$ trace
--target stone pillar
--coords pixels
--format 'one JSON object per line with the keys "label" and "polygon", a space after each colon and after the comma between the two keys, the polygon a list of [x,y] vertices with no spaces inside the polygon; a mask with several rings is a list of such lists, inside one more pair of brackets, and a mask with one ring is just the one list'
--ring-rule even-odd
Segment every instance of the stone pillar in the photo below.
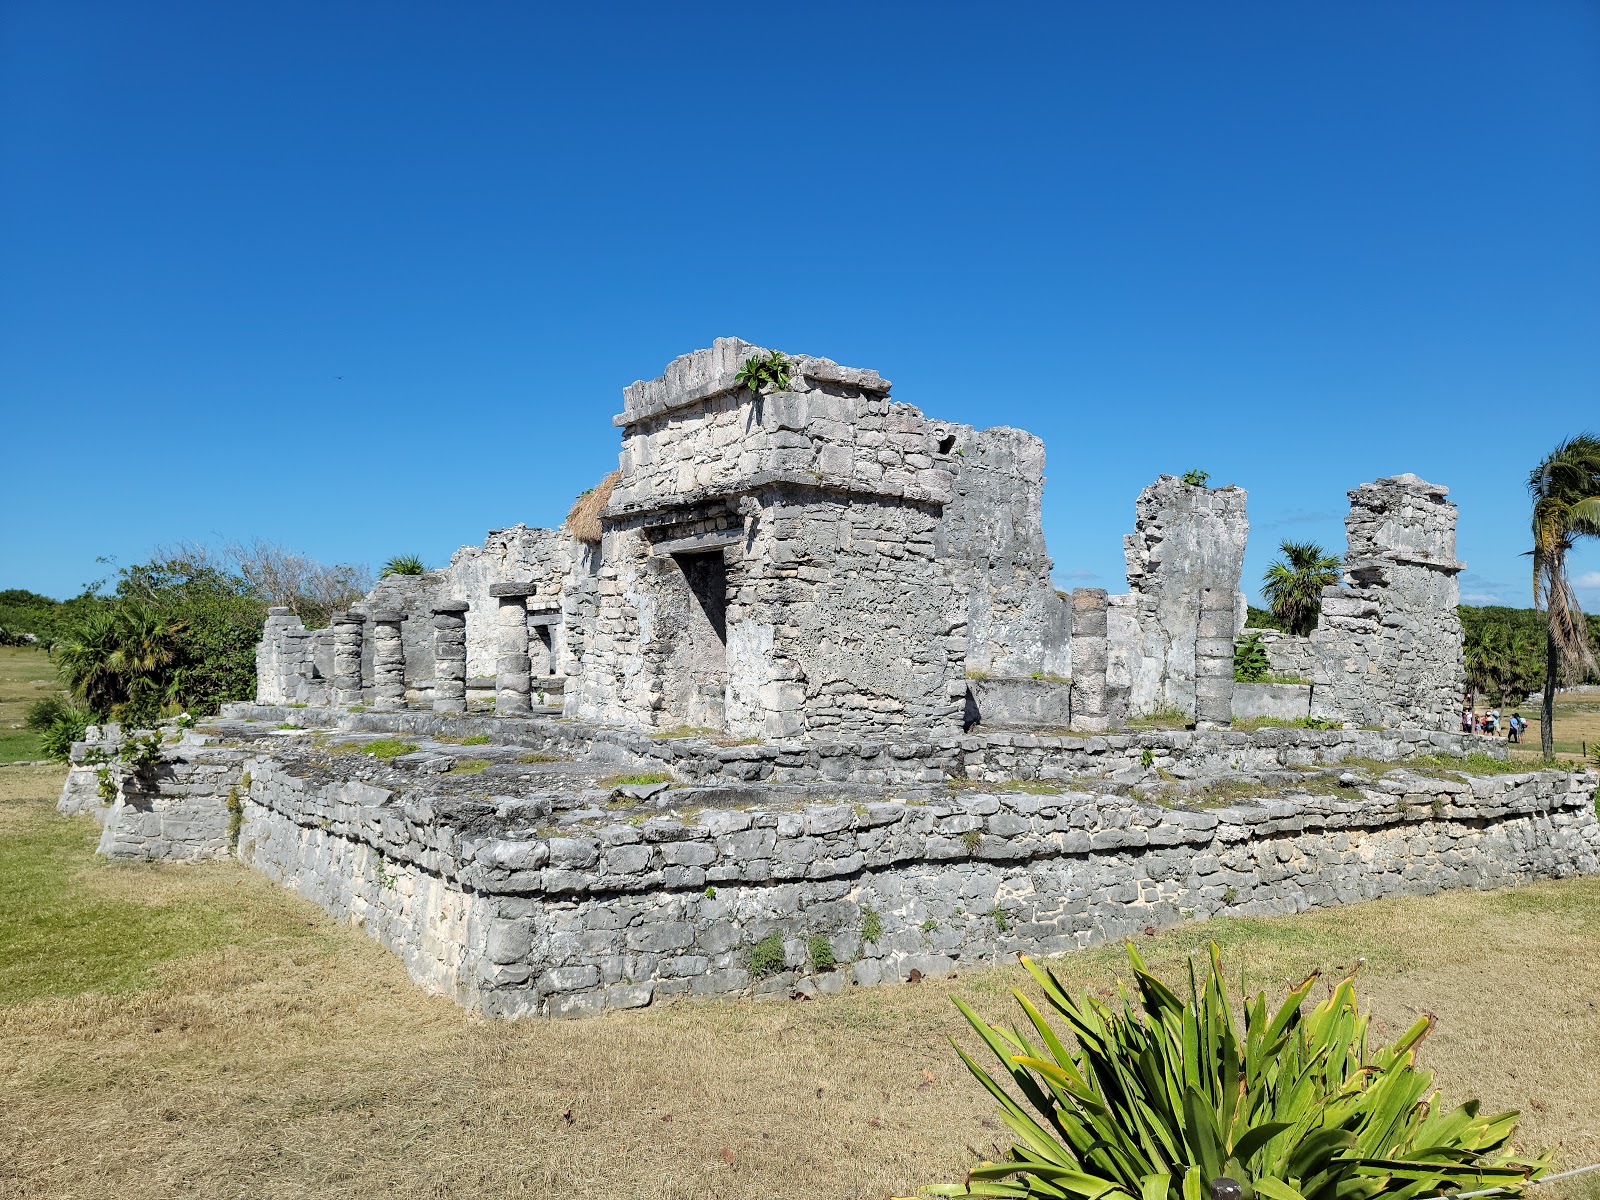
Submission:
{"label": "stone pillar", "polygon": [[397,610],[380,610],[372,613],[374,652],[374,707],[383,710],[403,709],[405,701],[405,659],[402,635],[403,613]]}
{"label": "stone pillar", "polygon": [[1234,673],[1233,659],[1234,643],[1235,599],[1232,589],[1206,587],[1201,590],[1196,641],[1195,686],[1195,716],[1197,729],[1224,729],[1231,726]]}
{"label": "stone pillar", "polygon": [[537,589],[532,582],[508,582],[492,585],[489,594],[498,600],[497,624],[498,628],[497,681],[496,715],[525,715],[531,711],[531,667],[527,615],[527,597]]}
{"label": "stone pillar", "polygon": [[1108,728],[1107,695],[1107,667],[1108,663],[1107,620],[1108,593],[1103,588],[1078,588],[1071,593],[1072,623],[1071,649],[1072,653],[1071,725],[1074,729],[1100,733]]}
{"label": "stone pillar", "polygon": [[333,670],[331,700],[333,706],[346,707],[360,703],[362,696],[362,657],[365,617],[356,612],[342,611],[333,614],[331,623],[333,628]]}
{"label": "stone pillar", "polygon": [[450,600],[436,603],[432,606],[435,666],[433,710],[440,713],[463,713],[466,709],[466,616],[469,606],[466,601]]}

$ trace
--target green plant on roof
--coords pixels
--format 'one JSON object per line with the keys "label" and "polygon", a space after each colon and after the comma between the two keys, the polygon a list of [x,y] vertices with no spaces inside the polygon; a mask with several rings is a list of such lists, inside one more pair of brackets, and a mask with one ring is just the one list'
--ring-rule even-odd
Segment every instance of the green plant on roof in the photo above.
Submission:
{"label": "green plant on roof", "polygon": [[1076,1043],[1073,1050],[1024,992],[1014,992],[1027,1020],[1007,1033],[988,1025],[960,1000],[955,1002],[1002,1066],[993,1075],[958,1047],[965,1064],[1001,1105],[1001,1116],[1015,1135],[1007,1159],[972,1167],[964,1184],[928,1188],[936,1196],[1067,1197],[1084,1200],[1208,1200],[1212,1180],[1228,1176],[1255,1200],[1371,1200],[1379,1196],[1409,1199],[1496,1187],[1512,1197],[1546,1169],[1546,1158],[1521,1158],[1510,1149],[1517,1113],[1481,1116],[1475,1099],[1451,1109],[1440,1104],[1431,1072],[1416,1067],[1416,1052],[1434,1018],[1422,1016],[1392,1046],[1368,1047],[1368,1016],[1359,1011],[1351,979],[1345,978],[1319,1005],[1301,1010],[1318,976],[1309,976],[1272,1012],[1263,993],[1245,1005],[1242,1032],[1230,1008],[1218,948],[1212,944],[1209,972],[1197,973],[1191,959],[1189,995],[1182,997],[1150,974],[1130,943],[1137,996],[1123,992],[1120,1010],[1086,995],[1074,1001],[1054,975],[1024,956],[1023,963]]}
{"label": "green plant on roof", "polygon": [[735,377],[735,381],[757,394],[768,388],[773,391],[786,391],[790,385],[790,363],[780,352],[773,350],[764,359],[760,356],[753,356],[747,359]]}
{"label": "green plant on roof", "polygon": [[1180,481],[1186,485],[1205,488],[1209,477],[1209,473],[1196,468],[1187,471],[1180,477]]}
{"label": "green plant on roof", "polygon": [[427,569],[420,556],[412,555],[401,555],[390,558],[385,564],[380,573],[380,577],[385,577],[393,575],[410,576],[416,576],[424,574]]}

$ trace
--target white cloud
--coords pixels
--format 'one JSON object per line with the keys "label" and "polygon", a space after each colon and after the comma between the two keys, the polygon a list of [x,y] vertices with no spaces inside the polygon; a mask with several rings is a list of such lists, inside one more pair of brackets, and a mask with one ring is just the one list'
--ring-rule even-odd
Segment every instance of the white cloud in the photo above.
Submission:
{"label": "white cloud", "polygon": [[1471,605],[1500,605],[1506,603],[1499,595],[1490,593],[1465,593],[1460,596],[1460,603]]}
{"label": "white cloud", "polygon": [[1587,589],[1600,588],[1600,571],[1589,571],[1578,576],[1573,582],[1575,587]]}

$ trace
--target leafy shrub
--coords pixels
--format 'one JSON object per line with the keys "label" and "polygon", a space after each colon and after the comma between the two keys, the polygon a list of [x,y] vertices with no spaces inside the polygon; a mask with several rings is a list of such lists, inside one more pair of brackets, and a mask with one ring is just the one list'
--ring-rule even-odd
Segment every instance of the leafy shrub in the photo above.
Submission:
{"label": "leafy shrub", "polygon": [[769,387],[774,391],[786,391],[790,385],[790,362],[779,352],[774,350],[764,359],[757,355],[747,359],[735,377],[735,382],[742,384],[752,392],[759,394],[763,389]]}
{"label": "leafy shrub", "polygon": [[1318,976],[1307,977],[1271,1015],[1263,993],[1245,1005],[1242,1038],[1227,998],[1219,950],[1212,944],[1210,973],[1200,980],[1191,961],[1187,1000],[1150,975],[1130,943],[1139,1006],[1124,992],[1121,1011],[1086,995],[1075,1003],[1054,976],[1024,956],[1024,964],[1077,1041],[1074,1052],[1022,991],[1014,992],[1032,1029],[1001,1033],[957,999],[957,1005],[1004,1068],[996,1078],[957,1048],[964,1062],[996,1100],[1016,1139],[1006,1161],[973,1167],[965,1184],[930,1188],[932,1195],[1147,1200],[1204,1200],[1212,1179],[1228,1175],[1261,1200],[1369,1200],[1381,1196],[1414,1198],[1500,1185],[1510,1190],[1545,1170],[1544,1159],[1517,1159],[1509,1147],[1517,1113],[1480,1117],[1475,1099],[1451,1110],[1441,1107],[1430,1072],[1415,1067],[1416,1048],[1434,1024],[1424,1015],[1392,1046],[1367,1049],[1367,1016],[1360,1013],[1349,977],[1308,1013],[1301,1010]]}
{"label": "leafy shrub", "polygon": [[28,709],[25,719],[26,726],[40,734],[39,744],[42,753],[48,758],[63,762],[69,759],[72,742],[83,740],[87,726],[95,722],[94,713],[61,697],[46,697],[34,702]]}
{"label": "leafy shrub", "polygon": [[1180,481],[1186,485],[1198,487],[1206,487],[1209,473],[1199,469],[1192,469],[1187,471],[1180,477]]}
{"label": "leafy shrub", "polygon": [[831,970],[837,965],[836,955],[828,938],[820,934],[810,936],[807,943],[808,957],[812,970],[816,972]]}
{"label": "leafy shrub", "polygon": [[1265,681],[1271,673],[1271,666],[1266,649],[1261,643],[1261,633],[1250,633],[1234,645],[1234,682],[1253,683]]}
{"label": "leafy shrub", "polygon": [[751,975],[757,978],[764,978],[778,973],[785,969],[786,958],[781,935],[775,931],[758,940],[752,947],[749,956],[749,970]]}
{"label": "leafy shrub", "polygon": [[865,906],[861,909],[862,917],[862,937],[864,942],[877,942],[881,940],[883,933],[883,925],[881,917],[877,910],[869,906]]}
{"label": "leafy shrub", "polygon": [[416,555],[400,555],[391,558],[386,562],[380,572],[380,577],[385,577],[393,575],[404,576],[419,576],[425,574],[427,569],[421,557]]}

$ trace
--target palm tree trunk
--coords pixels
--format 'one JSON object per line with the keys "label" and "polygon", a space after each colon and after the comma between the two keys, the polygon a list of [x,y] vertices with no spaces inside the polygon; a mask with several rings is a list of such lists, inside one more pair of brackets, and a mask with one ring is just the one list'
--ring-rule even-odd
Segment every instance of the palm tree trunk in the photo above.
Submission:
{"label": "palm tree trunk", "polygon": [[1547,650],[1544,689],[1541,706],[1541,746],[1542,756],[1547,760],[1553,759],[1553,698],[1556,685],[1558,666],[1558,655],[1557,644],[1554,632],[1547,630]]}

